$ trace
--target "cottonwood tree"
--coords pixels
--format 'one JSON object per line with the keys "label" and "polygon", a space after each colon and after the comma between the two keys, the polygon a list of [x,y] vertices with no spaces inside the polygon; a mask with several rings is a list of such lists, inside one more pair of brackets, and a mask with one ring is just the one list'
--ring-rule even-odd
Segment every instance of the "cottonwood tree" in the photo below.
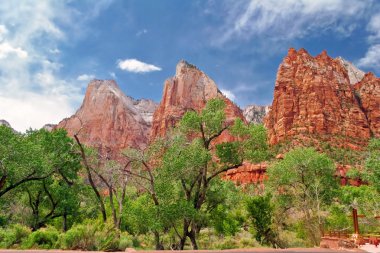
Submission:
{"label": "cottonwood tree", "polygon": [[59,217],[63,217],[63,227],[67,229],[67,217],[75,212],[79,206],[75,184],[78,178],[78,172],[80,168],[80,157],[77,153],[71,138],[69,138],[64,130],[58,130],[50,132],[43,130],[33,131],[32,129],[25,134],[18,134],[8,129],[1,128],[0,131],[3,137],[7,135],[3,141],[1,146],[3,158],[1,163],[2,169],[2,184],[4,194],[8,191],[13,190],[15,195],[20,197],[20,202],[24,202],[32,211],[32,218],[31,225],[34,230],[44,225],[51,220]]}
{"label": "cottonwood tree", "polygon": [[[207,211],[206,205],[211,199],[212,191],[220,180],[217,180],[223,172],[240,167],[246,159],[257,163],[267,158],[269,154],[267,147],[265,130],[262,126],[246,125],[239,118],[233,122],[227,121],[224,110],[225,104],[223,100],[212,98],[201,112],[189,111],[182,118],[177,129],[170,137],[170,144],[162,156],[162,164],[156,170],[160,170],[158,180],[163,185],[171,185],[171,197],[180,208],[175,209],[180,211],[173,228],[179,238],[178,249],[183,249],[187,238],[190,239],[193,249],[198,249],[197,237],[204,223],[202,219]],[[216,140],[223,135],[227,132],[234,137],[232,141]]]}
{"label": "cottonwood tree", "polygon": [[13,131],[12,129],[5,126],[0,126],[0,198],[5,194],[14,189],[27,182],[41,180],[51,176],[55,171],[53,166],[46,166],[46,161],[44,152],[44,148],[31,134],[20,134]]}
{"label": "cottonwood tree", "polygon": [[278,199],[278,203],[282,203],[287,209],[294,209],[302,214],[308,237],[312,245],[319,245],[319,239],[324,221],[323,212],[331,201],[338,184],[336,178],[334,177],[335,169],[334,163],[324,154],[319,153],[312,148],[297,148],[285,154],[284,159],[271,165],[267,170],[268,178],[268,185],[276,198]]}
{"label": "cottonwood tree", "polygon": [[274,208],[271,195],[267,195],[263,196],[255,196],[248,199],[246,203],[246,207],[248,212],[248,216],[250,219],[254,228],[254,235],[256,240],[261,244],[266,245],[270,245],[275,248],[282,248],[284,247],[283,243],[279,240],[277,232],[273,229],[274,213]]}

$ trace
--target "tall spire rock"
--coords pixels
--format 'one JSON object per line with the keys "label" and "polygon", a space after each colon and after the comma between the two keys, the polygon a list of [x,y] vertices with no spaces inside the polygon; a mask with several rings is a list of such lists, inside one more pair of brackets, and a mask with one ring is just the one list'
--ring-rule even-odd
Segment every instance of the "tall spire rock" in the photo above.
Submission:
{"label": "tall spire rock", "polygon": [[[101,149],[100,152],[105,158],[110,158],[117,159],[120,151],[129,147],[140,148],[144,148],[148,142],[151,122],[148,113],[152,114],[156,107],[154,102],[134,100],[124,94],[114,80],[94,80],[89,83],[83,103],[77,112],[69,118],[65,119],[58,124],[57,128],[65,128],[70,136],[78,133],[80,139],[84,144]],[[148,104],[148,107],[144,109],[143,103]]]}
{"label": "tall spire rock", "polygon": [[355,96],[346,67],[342,64],[340,59],[333,59],[324,52],[313,58],[304,48],[298,51],[291,49],[279,67],[275,84],[274,97],[271,109],[264,121],[268,130],[269,140],[272,145],[290,139],[294,140],[298,137],[304,138],[315,139],[323,138],[338,145],[347,146],[353,148],[359,148],[362,143],[369,139],[370,135],[369,125],[365,114],[362,110],[358,101]]}
{"label": "tall spire rock", "polygon": [[227,120],[231,121],[238,117],[244,119],[242,112],[239,107],[221,93],[214,81],[196,67],[183,60],[181,60],[176,67],[176,72],[175,76],[165,81],[163,94],[161,102],[154,114],[152,127],[151,138],[152,140],[157,137],[164,137],[168,130],[176,124],[188,110],[194,110],[199,111],[203,109],[207,102],[209,100],[213,98],[222,98],[226,104],[226,109],[225,109]]}

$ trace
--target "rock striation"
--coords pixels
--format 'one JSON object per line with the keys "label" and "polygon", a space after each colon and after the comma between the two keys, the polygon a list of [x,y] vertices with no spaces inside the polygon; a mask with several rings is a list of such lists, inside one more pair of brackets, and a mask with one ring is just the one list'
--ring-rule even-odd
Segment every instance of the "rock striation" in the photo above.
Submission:
{"label": "rock striation", "polygon": [[[100,152],[104,159],[110,158],[115,159],[120,159],[119,152],[127,147],[144,148],[148,142],[151,123],[149,117],[155,108],[154,102],[144,101],[136,101],[124,94],[114,80],[93,80],[88,85],[84,100],[78,111],[72,117],[62,120],[57,126],[57,128],[65,128],[70,136],[77,134],[82,142],[89,146],[99,148]],[[148,105],[145,109],[144,103]]]}
{"label": "rock striation", "polygon": [[373,73],[367,73],[360,82],[354,85],[355,93],[358,99],[361,108],[365,114],[368,122],[371,134],[373,137],[380,138],[380,78],[375,77]]}
{"label": "rock striation", "polygon": [[165,81],[163,94],[161,102],[154,114],[153,119],[151,137],[152,141],[156,138],[165,136],[169,129],[175,126],[176,124],[188,110],[194,110],[199,111],[203,109],[209,99],[220,98],[224,100],[226,104],[225,112],[226,112],[227,121],[231,121],[238,117],[244,119],[242,112],[238,106],[221,93],[214,81],[203,72],[196,67],[183,60],[181,60],[176,67],[176,72],[175,76]]}
{"label": "rock striation", "polygon": [[131,101],[132,100],[135,107],[137,111],[138,111],[145,121],[147,123],[150,125],[152,124],[153,120],[153,115],[158,106],[159,105],[155,102],[151,100],[147,99],[140,99],[136,100],[130,97]]}
{"label": "rock striation", "polygon": [[336,60],[338,60],[341,64],[346,70],[350,81],[350,84],[355,84],[361,81],[366,73],[359,69],[350,62],[341,57],[337,57]]}
{"label": "rock striation", "polygon": [[329,57],[325,51],[315,57],[311,56],[305,49],[296,50],[291,48],[279,67],[276,80],[272,106],[264,121],[268,130],[269,144],[276,144],[288,140],[294,140],[298,138],[323,139],[337,145],[357,149],[371,136],[369,122],[355,94],[346,66],[342,64],[342,60]]}
{"label": "rock striation", "polygon": [[251,105],[249,105],[243,110],[243,114],[247,122],[255,124],[262,124],[263,122],[263,120],[267,113],[269,112],[270,106]]}

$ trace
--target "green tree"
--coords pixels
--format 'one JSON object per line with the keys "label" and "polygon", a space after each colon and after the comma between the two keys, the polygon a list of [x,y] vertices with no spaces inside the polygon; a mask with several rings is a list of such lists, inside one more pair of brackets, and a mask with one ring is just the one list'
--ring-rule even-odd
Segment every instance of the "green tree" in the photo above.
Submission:
{"label": "green tree", "polygon": [[368,154],[365,163],[365,168],[362,175],[364,179],[365,180],[371,184],[376,188],[379,193],[380,191],[380,139],[371,139],[368,146]]}
{"label": "green tree", "polygon": [[267,171],[269,180],[268,185],[272,190],[279,203],[285,205],[287,209],[292,209],[298,211],[303,214],[303,218],[309,240],[312,245],[318,245],[320,236],[324,221],[324,217],[323,212],[331,201],[335,190],[338,186],[337,181],[334,176],[335,170],[334,163],[324,154],[318,153],[312,148],[296,148],[286,154],[283,160],[275,163],[269,167]]}
{"label": "green tree", "polygon": [[271,202],[272,200],[270,194],[265,196],[258,196],[252,197],[247,200],[246,206],[248,213],[248,215],[252,223],[254,230],[254,234],[257,241],[261,244],[267,245],[271,245],[275,248],[283,246],[279,241],[278,236],[272,227],[273,225],[273,219],[274,207]]}
{"label": "green tree", "polygon": [[14,189],[27,182],[41,180],[51,176],[54,172],[54,168],[47,165],[47,161],[44,155],[44,150],[43,145],[34,139],[32,134],[20,134],[5,126],[0,126],[0,198],[5,194]]}
{"label": "green tree", "polygon": [[[219,180],[214,180],[227,171],[241,166],[245,160],[256,162],[264,160],[269,156],[268,148],[266,142],[266,133],[264,128],[259,125],[246,125],[239,118],[233,122],[226,120],[224,109],[225,107],[224,101],[219,99],[211,99],[200,113],[194,111],[190,111],[185,114],[179,124],[178,132],[172,136],[172,142],[169,148],[164,152],[162,167],[160,168],[167,181],[176,186],[179,191],[176,196],[178,203],[185,203],[190,212],[182,219],[181,231],[177,233],[180,239],[178,245],[179,249],[183,249],[187,238],[190,239],[193,249],[198,249],[197,236],[204,223],[201,218],[207,215],[207,204],[211,200],[210,195],[214,184],[218,184]],[[233,138],[227,141],[217,140],[219,136],[224,136],[229,133]]]}
{"label": "green tree", "polygon": [[63,228],[67,229],[67,217],[75,213],[79,206],[79,202],[77,196],[77,188],[75,184],[78,180],[78,172],[80,168],[80,157],[77,152],[72,139],[68,137],[64,130],[58,130],[50,132],[43,130],[33,131],[32,129],[25,134],[19,134],[7,129],[2,128],[0,131],[3,136],[8,135],[0,147],[3,151],[2,167],[3,177],[3,190],[4,194],[13,189],[14,195],[19,196],[22,204],[30,207],[32,216],[30,224],[34,230],[45,225],[48,221],[62,216],[63,222]]}

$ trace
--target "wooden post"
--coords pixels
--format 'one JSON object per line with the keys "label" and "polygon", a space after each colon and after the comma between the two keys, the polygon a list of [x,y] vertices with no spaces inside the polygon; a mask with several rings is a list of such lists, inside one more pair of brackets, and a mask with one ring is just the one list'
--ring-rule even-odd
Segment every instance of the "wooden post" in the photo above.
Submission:
{"label": "wooden post", "polygon": [[355,234],[359,234],[359,229],[358,218],[357,209],[353,208],[352,211],[353,217],[354,233]]}

